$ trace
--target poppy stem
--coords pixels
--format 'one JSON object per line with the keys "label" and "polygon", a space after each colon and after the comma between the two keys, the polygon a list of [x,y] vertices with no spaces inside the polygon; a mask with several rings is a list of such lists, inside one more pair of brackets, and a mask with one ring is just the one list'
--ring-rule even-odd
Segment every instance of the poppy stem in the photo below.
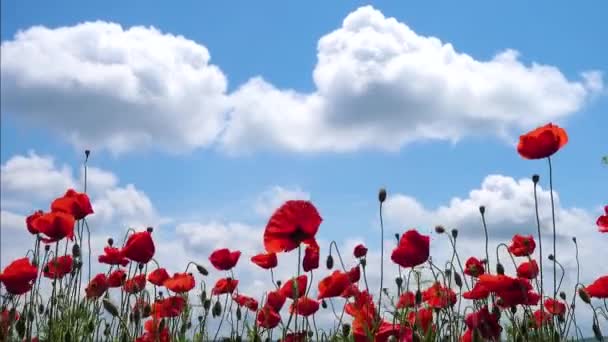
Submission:
{"label": "poppy stem", "polygon": [[[534,190],[535,213],[536,217],[538,237],[539,247],[539,256],[540,264],[539,262],[540,274],[540,297],[541,299],[539,303],[541,312],[541,317],[544,317],[544,312],[543,299],[542,301],[544,291],[543,278],[543,258],[542,239],[540,222],[538,201],[537,190],[538,177],[533,176]],[[542,326],[539,330],[541,335],[541,341],[542,339],[542,335],[543,331]]]}
{"label": "poppy stem", "polygon": [[381,231],[381,243],[380,250],[381,248],[380,271],[380,285],[378,303],[378,313],[377,322],[379,326],[381,319],[381,308],[382,308],[381,304],[382,300],[383,284],[383,267],[384,245],[383,243],[384,239],[384,232],[382,212],[383,203],[384,202],[380,201],[379,208],[380,225]]}
{"label": "poppy stem", "polygon": [[489,240],[487,226],[485,218],[485,207],[480,207],[480,211],[485,237],[485,242],[486,262],[486,270],[488,274],[491,274],[490,266],[489,253],[488,248],[489,244]]}
{"label": "poppy stem", "polygon": [[556,254],[556,230],[555,215],[555,211],[553,191],[552,173],[552,169],[551,156],[548,157],[549,171],[550,197],[551,203],[552,218],[553,248],[553,282],[554,284],[553,299],[556,300],[557,294],[557,275],[556,271],[557,267]]}

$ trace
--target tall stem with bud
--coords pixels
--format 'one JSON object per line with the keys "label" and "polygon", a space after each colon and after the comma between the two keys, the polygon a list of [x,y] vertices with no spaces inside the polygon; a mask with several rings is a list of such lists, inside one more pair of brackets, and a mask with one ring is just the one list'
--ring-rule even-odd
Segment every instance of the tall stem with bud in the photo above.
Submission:
{"label": "tall stem with bud", "polygon": [[382,308],[381,303],[382,303],[383,281],[383,267],[384,245],[384,231],[383,224],[382,209],[384,201],[386,200],[387,194],[386,190],[383,188],[381,188],[378,193],[379,205],[379,211],[381,234],[381,243],[380,247],[381,251],[380,268],[380,287],[378,301],[378,323],[381,319],[381,312]]}

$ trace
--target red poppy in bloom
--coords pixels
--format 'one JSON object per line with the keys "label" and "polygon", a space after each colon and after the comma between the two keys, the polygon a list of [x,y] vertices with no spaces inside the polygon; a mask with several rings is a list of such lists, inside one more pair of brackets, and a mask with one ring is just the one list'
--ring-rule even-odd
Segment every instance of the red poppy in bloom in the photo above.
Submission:
{"label": "red poppy in bloom", "polygon": [[544,301],[544,306],[549,313],[553,315],[563,316],[566,310],[566,305],[558,300],[555,300],[551,298],[549,298]]}
{"label": "red poppy in bloom", "polygon": [[179,295],[172,296],[162,299],[157,299],[152,307],[152,312],[160,317],[175,317],[180,316],[186,306],[186,302],[184,298]]}
{"label": "red poppy in bloom", "polygon": [[432,309],[428,308],[422,308],[416,312],[411,310],[408,314],[408,320],[412,326],[416,326],[420,327],[425,334],[429,331],[429,329],[433,328],[433,313]]}
{"label": "red poppy in bloom", "polygon": [[539,268],[537,263],[534,259],[530,261],[521,263],[517,268],[517,276],[523,278],[529,279],[533,279],[537,277],[539,273]]}
{"label": "red poppy in bloom", "polygon": [[479,277],[478,285],[479,284],[483,286],[491,292],[497,292],[508,289],[514,285],[515,279],[505,275],[498,275],[484,274]]}
{"label": "red poppy in bloom", "polygon": [[403,267],[414,267],[423,263],[427,260],[429,256],[430,240],[429,236],[421,235],[414,228],[404,233],[401,237],[398,246],[393,251],[391,257],[392,261]]}
{"label": "red poppy in bloom", "polygon": [[165,281],[171,277],[169,275],[165,268],[157,268],[157,269],[149,273],[147,278],[150,283],[157,286],[163,286]]}
{"label": "red poppy in bloom", "polygon": [[155,315],[153,318],[145,322],[144,327],[146,331],[142,336],[135,339],[135,342],[170,342],[170,338],[168,326],[165,324],[161,331],[161,322]]}
{"label": "red poppy in bloom", "polygon": [[350,284],[340,295],[340,297],[345,298],[350,298],[354,296],[360,292],[358,286],[355,284]]}
{"label": "red poppy in bloom", "polygon": [[594,281],[591,285],[585,287],[585,290],[590,297],[601,298],[608,298],[608,274],[607,276],[603,276]]}
{"label": "red poppy in bloom", "polygon": [[299,315],[306,317],[311,315],[317,312],[319,308],[319,301],[303,296],[301,297],[290,306],[290,313],[293,313],[295,307],[295,311]]}
{"label": "red poppy in bloom", "polygon": [[3,337],[8,336],[8,332],[10,327],[16,322],[20,319],[19,313],[15,310],[11,316],[11,310],[9,310],[5,309],[0,312],[0,337]]}
{"label": "red poppy in bloom", "polygon": [[47,238],[42,238],[42,242],[49,243],[56,242],[66,237],[73,241],[74,233],[74,225],[75,221],[72,215],[61,212],[51,212],[39,216],[32,220],[30,224],[33,230],[37,231],[47,236]]}
{"label": "red poppy in bloom", "polygon": [[167,289],[177,293],[183,293],[189,291],[195,287],[195,281],[193,275],[190,273],[175,273],[172,277],[165,280],[164,285]]}
{"label": "red poppy in bloom", "polygon": [[311,202],[300,200],[291,200],[286,202],[274,212],[265,228],[264,235],[264,245],[267,252],[287,252],[295,249],[302,243],[309,245],[316,245],[315,236],[321,223],[322,219],[317,210]]}
{"label": "red poppy in bloom", "polygon": [[377,312],[371,295],[365,290],[354,295],[354,301],[346,303],[345,312],[353,317],[352,328],[354,337],[356,341],[367,341],[366,337],[368,332],[372,333],[377,321]]}
{"label": "red poppy in bloom", "polygon": [[111,288],[115,288],[123,286],[126,280],[127,275],[125,271],[122,269],[118,269],[112,272],[111,272],[108,278],[107,282],[109,287]]}
{"label": "red poppy in bloom", "polygon": [[60,279],[64,277],[64,276],[72,271],[73,263],[73,259],[71,255],[62,256],[53,259],[47,263],[43,270],[43,275],[48,278],[55,279]]}
{"label": "red poppy in bloom", "polygon": [[551,314],[545,311],[537,310],[533,313],[534,318],[534,322],[537,328],[541,326],[541,325],[545,325],[550,322],[551,322],[552,318]]}
{"label": "red poppy in bloom", "polygon": [[479,282],[477,282],[471,290],[463,293],[463,297],[466,299],[473,300],[479,300],[486,299],[489,295],[489,290]]}
{"label": "red poppy in bloom", "polygon": [[330,275],[321,280],[318,284],[318,299],[328,298],[340,296],[348,287],[351,283],[350,278],[348,273],[344,273],[337,270]]}
{"label": "red poppy in bloom", "polygon": [[402,308],[408,308],[416,306],[415,298],[415,294],[411,291],[407,291],[402,294],[401,295],[397,304],[397,308],[401,309]]}
{"label": "red poppy in bloom", "polygon": [[226,271],[232,269],[237,263],[240,257],[241,253],[240,251],[234,251],[232,252],[226,248],[216,250],[210,255],[209,259],[213,266],[217,269],[221,271]]}
{"label": "red poppy in bloom", "polygon": [[[406,327],[401,327],[397,324],[393,324],[386,321],[382,321],[378,327],[377,332],[373,336],[373,342],[387,342],[391,336],[394,337],[399,337],[397,340],[401,342],[408,342],[413,341],[412,330]],[[357,326],[357,328],[353,330],[353,335],[355,342],[370,342],[366,331],[362,330],[360,326]]]}
{"label": "red poppy in bloom", "polygon": [[518,153],[525,159],[540,159],[549,157],[555,153],[565,145],[568,143],[568,137],[565,130],[550,123],[541,127],[539,127],[521,136],[517,148]]}
{"label": "red poppy in bloom", "polygon": [[600,232],[604,233],[608,233],[608,205],[607,205],[604,207],[605,215],[599,216],[596,222],[597,225]]}
{"label": "red poppy in bloom", "polygon": [[51,211],[56,212],[62,212],[70,214],[77,220],[83,219],[88,215],[94,213],[89,199],[88,195],[84,193],[79,193],[72,189],[68,189],[64,196],[56,199],[51,203]]}
{"label": "red poppy in bloom", "polygon": [[124,256],[129,259],[133,261],[145,264],[151,260],[154,255],[155,251],[155,247],[150,232],[146,230],[141,232],[134,233],[130,235],[121,251]]}
{"label": "red poppy in bloom", "polygon": [[319,252],[319,248],[314,246],[307,246],[305,250],[304,259],[303,257],[302,264],[303,268],[305,272],[309,272],[310,271],[318,268],[319,266],[319,258],[320,260]]}
{"label": "red poppy in bloom", "polygon": [[141,291],[145,288],[146,284],[146,275],[144,274],[139,274],[141,275],[137,275],[130,279],[126,280],[123,286],[123,290],[129,294],[133,294],[137,293]]}
{"label": "red poppy in bloom", "polygon": [[536,305],[540,299],[540,296],[536,293],[532,291],[532,287],[528,279],[520,278],[510,278],[510,280],[506,282],[508,286],[502,288],[498,291],[495,291],[499,298],[498,305],[503,308],[507,308],[519,305]]}
{"label": "red poppy in bloom", "polygon": [[277,312],[279,312],[283,306],[286,300],[286,295],[282,294],[280,290],[276,290],[278,291],[274,291],[268,292],[266,302],[266,306],[268,306],[275,310]]}
{"label": "red poppy in bloom", "polygon": [[457,300],[456,293],[451,289],[447,287],[442,286],[439,282],[435,282],[432,286],[427,289],[422,293],[424,299],[430,307],[439,309],[442,308],[446,308],[455,304]]}
{"label": "red poppy in bloom", "polygon": [[95,276],[89,283],[85,289],[86,297],[90,299],[95,299],[101,297],[105,292],[108,288],[108,279],[104,273],[100,273]]}
{"label": "red poppy in bloom", "polygon": [[536,246],[534,239],[532,235],[524,236],[517,234],[513,236],[511,245],[508,248],[509,252],[515,256],[527,256],[531,255],[534,251]]}
{"label": "red poppy in bloom", "polygon": [[489,312],[487,306],[483,306],[480,310],[467,315],[465,319],[465,323],[469,329],[477,331],[484,339],[494,341],[498,341],[502,332],[502,328],[499,323],[500,317],[496,314]]}
{"label": "red poppy in bloom", "polygon": [[231,293],[235,290],[238,285],[239,281],[231,278],[222,278],[217,281],[213,288],[212,293],[214,295],[218,295],[222,294]]}
{"label": "red poppy in bloom", "polygon": [[276,253],[261,253],[251,258],[251,261],[260,267],[264,269],[271,269],[277,266],[278,262],[277,258]]}
{"label": "red poppy in bloom", "polygon": [[484,265],[481,261],[474,257],[470,257],[466,262],[465,265],[464,274],[468,275],[472,277],[478,277],[486,272],[485,271]]}
{"label": "red poppy in bloom", "polygon": [[104,249],[104,254],[99,256],[98,259],[99,262],[111,265],[120,265],[124,267],[128,265],[129,261],[124,255],[120,249],[109,246],[105,246]]}
{"label": "red poppy in bloom", "polygon": [[0,275],[0,283],[3,283],[7,291],[8,292],[14,295],[21,295],[31,290],[34,281],[37,277],[37,268],[32,264],[28,258],[20,258],[10,263]]}
{"label": "red poppy in bloom", "polygon": [[252,311],[257,311],[258,307],[258,302],[254,298],[243,295],[235,294],[237,295],[233,295],[233,300],[240,306],[246,307],[247,308]]}
{"label": "red poppy in bloom", "polygon": [[304,295],[307,287],[307,275],[302,275],[300,276],[289,280],[283,284],[280,290],[281,294],[284,296],[295,300],[296,299]]}
{"label": "red poppy in bloom", "polygon": [[44,214],[42,210],[38,210],[26,218],[26,226],[29,232],[34,235],[39,233],[39,231],[32,225],[33,221],[40,217]]}
{"label": "red poppy in bloom", "polygon": [[464,333],[461,336],[459,340],[459,342],[473,342],[473,333],[471,329],[466,329]]}
{"label": "red poppy in bloom", "polygon": [[354,249],[353,253],[356,258],[360,258],[365,257],[368,251],[368,249],[362,244],[358,244]]}
{"label": "red poppy in bloom", "polygon": [[359,281],[360,280],[361,272],[359,266],[357,265],[349,270],[347,273],[348,276],[351,283],[355,283]]}
{"label": "red poppy in bloom", "polygon": [[267,329],[271,329],[276,327],[280,323],[281,319],[280,315],[274,310],[271,307],[265,306],[258,312],[256,320],[259,326]]}

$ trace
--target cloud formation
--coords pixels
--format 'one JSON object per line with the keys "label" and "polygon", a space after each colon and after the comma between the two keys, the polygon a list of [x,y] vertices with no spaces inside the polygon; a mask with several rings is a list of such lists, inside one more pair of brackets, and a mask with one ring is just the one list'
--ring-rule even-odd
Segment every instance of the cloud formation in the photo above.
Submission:
{"label": "cloud formation", "polygon": [[18,33],[13,39],[2,43],[2,110],[54,131],[78,147],[93,146],[120,153],[151,147],[174,152],[181,152],[211,146],[230,153],[241,153],[276,149],[294,152],[338,152],[371,149],[397,150],[411,141],[440,140],[457,141],[468,136],[491,135],[507,138],[519,131],[550,121],[558,121],[580,110],[591,96],[604,90],[602,74],[597,71],[582,71],[579,80],[569,80],[557,67],[540,63],[524,64],[515,50],[507,49],[488,60],[479,60],[434,37],[420,35],[396,19],[387,17],[370,5],[347,14],[341,27],[319,38],[317,49],[317,63],[313,71],[314,91],[307,93],[278,88],[257,75],[228,94],[226,88],[227,78],[220,68],[210,63],[210,54],[204,46],[191,40],[146,27],[123,28],[115,23],[91,22],[53,29],[37,26]]}

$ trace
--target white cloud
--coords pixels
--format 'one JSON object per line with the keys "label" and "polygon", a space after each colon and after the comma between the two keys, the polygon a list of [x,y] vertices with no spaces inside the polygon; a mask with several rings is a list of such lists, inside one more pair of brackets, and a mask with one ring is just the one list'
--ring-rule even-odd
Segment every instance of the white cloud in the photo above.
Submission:
{"label": "white cloud", "polygon": [[211,64],[208,50],[202,45],[180,36],[164,34],[153,28],[135,27],[125,29],[114,23],[92,22],[53,29],[36,26],[19,33],[11,40],[2,43],[2,110],[17,115],[26,121],[52,130],[79,147],[92,145],[119,153],[147,147],[179,152],[212,145],[233,153],[270,149],[280,149],[294,152],[347,151],[369,148],[396,150],[412,141],[429,139],[456,141],[468,136],[487,134],[507,138],[520,131],[548,121],[558,121],[578,111],[592,95],[602,93],[605,88],[599,71],[583,71],[579,80],[568,80],[557,67],[537,63],[523,64],[517,51],[507,49],[488,60],[479,60],[434,37],[419,35],[406,25],[368,6],[355,10],[344,19],[342,26],[318,39],[317,64],[312,72],[314,91],[307,93],[278,88],[261,77],[253,77],[230,94],[226,93],[227,79],[219,68]]}
{"label": "white cloud", "polygon": [[289,200],[310,200],[310,193],[304,191],[298,187],[292,188],[292,189],[279,186],[273,186],[273,187],[259,195],[255,203],[254,208],[257,214],[264,218],[268,218],[278,208],[285,202]]}
{"label": "white cloud", "polygon": [[107,148],[116,153],[128,151],[141,147],[154,146],[176,152],[206,145],[215,139],[222,126],[225,104],[224,94],[227,84],[225,77],[216,66],[209,64],[210,56],[205,47],[183,37],[162,33],[156,29],[137,26],[125,30],[117,24],[98,21],[53,29],[36,26],[16,34],[13,40],[2,42],[2,111],[16,114],[29,122],[53,130],[79,147]]}

